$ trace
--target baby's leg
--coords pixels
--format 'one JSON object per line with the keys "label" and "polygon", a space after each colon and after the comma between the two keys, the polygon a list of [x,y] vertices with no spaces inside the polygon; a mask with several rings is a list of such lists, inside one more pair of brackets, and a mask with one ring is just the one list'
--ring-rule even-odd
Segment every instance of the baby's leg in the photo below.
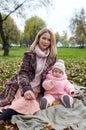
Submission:
{"label": "baby's leg", "polygon": [[40,108],[42,109],[46,109],[47,107],[52,105],[52,104],[55,100],[55,99],[52,95],[48,94],[43,97],[42,98],[40,104]]}
{"label": "baby's leg", "polygon": [[61,98],[61,100],[65,107],[70,108],[72,107],[74,100],[70,95],[62,95]]}

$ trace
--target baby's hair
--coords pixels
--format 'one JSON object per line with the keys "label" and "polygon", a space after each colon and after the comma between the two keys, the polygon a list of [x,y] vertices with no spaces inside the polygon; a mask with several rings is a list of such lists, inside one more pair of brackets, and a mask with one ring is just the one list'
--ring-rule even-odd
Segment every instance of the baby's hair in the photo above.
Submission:
{"label": "baby's hair", "polygon": [[64,64],[64,60],[60,59],[59,58],[57,62],[60,62]]}

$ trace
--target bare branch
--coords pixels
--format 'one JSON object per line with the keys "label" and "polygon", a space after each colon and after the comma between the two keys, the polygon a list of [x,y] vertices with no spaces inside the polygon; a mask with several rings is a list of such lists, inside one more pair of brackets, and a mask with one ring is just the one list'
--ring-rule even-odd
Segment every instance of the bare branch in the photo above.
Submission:
{"label": "bare branch", "polygon": [[17,5],[17,6],[13,11],[9,11],[11,12],[2,20],[4,21],[13,13],[17,10],[23,5],[26,0],[24,0],[21,4]]}

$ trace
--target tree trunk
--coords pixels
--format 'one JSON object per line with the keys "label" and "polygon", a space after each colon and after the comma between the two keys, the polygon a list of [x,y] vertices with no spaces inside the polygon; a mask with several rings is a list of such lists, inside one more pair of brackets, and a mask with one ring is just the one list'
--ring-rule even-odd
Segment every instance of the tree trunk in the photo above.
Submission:
{"label": "tree trunk", "polygon": [[4,34],[3,27],[3,21],[1,13],[0,14],[0,33],[3,44],[2,50],[3,48],[4,51],[3,56],[8,56],[9,54],[9,45],[6,38]]}
{"label": "tree trunk", "polygon": [[9,56],[9,44],[7,43],[5,44],[3,44],[3,48],[2,48],[4,51],[3,56]]}

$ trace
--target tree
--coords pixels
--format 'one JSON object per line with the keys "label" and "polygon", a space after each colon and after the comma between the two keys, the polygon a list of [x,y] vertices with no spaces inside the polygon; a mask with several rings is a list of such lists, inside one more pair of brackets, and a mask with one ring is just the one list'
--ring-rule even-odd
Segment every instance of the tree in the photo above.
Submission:
{"label": "tree", "polygon": [[[13,19],[9,16],[4,22],[3,25],[3,31],[6,39],[8,43],[9,44],[13,42],[14,43],[19,43],[20,39],[20,32],[17,27]],[[3,18],[7,16],[5,15],[3,15]]]}
{"label": "tree", "polygon": [[86,14],[84,9],[83,8],[79,11],[81,12],[75,12],[74,16],[75,17],[71,18],[70,25],[70,29],[72,33],[74,38],[76,41],[76,43],[80,45],[80,47],[84,47],[84,46],[86,39]]}
{"label": "tree", "polygon": [[74,46],[76,46],[76,41],[74,37],[70,37],[68,41],[69,45],[69,47]]}
{"label": "tree", "polygon": [[[20,0],[22,1],[14,0],[9,1],[11,0],[1,0],[0,3],[0,33],[3,44],[4,56],[8,56],[9,54],[9,45],[5,36],[3,29],[3,24],[6,19],[12,14],[15,13],[16,16],[23,16],[21,15],[25,16],[24,12],[26,13],[25,9],[26,10],[29,9],[28,13],[31,12],[29,13],[35,12],[38,8],[39,7],[43,7],[41,6],[46,7],[50,7],[48,6],[52,4],[52,0]],[[2,18],[3,14],[7,14],[6,15],[3,19],[3,16]]]}
{"label": "tree", "polygon": [[65,31],[63,31],[63,35],[61,36],[60,37],[60,41],[63,45],[63,46],[67,47],[68,45],[68,39],[67,32]]}
{"label": "tree", "polygon": [[60,43],[64,46],[68,46],[68,38],[67,40],[68,36],[67,38],[67,32],[65,31],[63,31],[63,35],[60,35],[57,31],[55,35],[56,35],[56,41],[58,46],[59,44]]}
{"label": "tree", "polygon": [[24,36],[24,40],[25,38],[26,40],[30,46],[30,43],[31,45],[34,40],[36,35],[41,28],[46,27],[46,25],[44,21],[40,18],[36,16],[35,16],[33,17],[32,17],[25,22]]}
{"label": "tree", "polygon": [[55,35],[56,39],[56,43],[60,41],[60,36],[58,32],[56,32]]}

